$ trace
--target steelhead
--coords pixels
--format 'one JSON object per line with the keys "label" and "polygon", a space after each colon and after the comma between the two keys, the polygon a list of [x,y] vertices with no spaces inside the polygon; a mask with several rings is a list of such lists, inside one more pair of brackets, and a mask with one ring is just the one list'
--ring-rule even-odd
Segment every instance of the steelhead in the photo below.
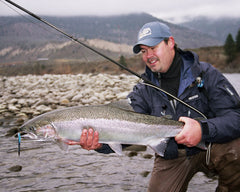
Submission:
{"label": "steelhead", "polygon": [[32,119],[23,124],[19,129],[20,134],[26,134],[25,137],[29,137],[30,139],[53,140],[63,143],[68,140],[79,141],[83,128],[93,128],[94,130],[99,132],[99,143],[103,143],[107,144],[118,154],[122,154],[122,148],[121,144],[145,145],[150,147],[159,155],[163,156],[166,148],[167,142],[170,137],[175,137],[181,130],[183,126],[182,122],[171,120],[164,117],[159,117],[142,114],[131,111],[113,104],[107,104],[108,105],[70,107],[63,109],[56,110],[43,114]]}

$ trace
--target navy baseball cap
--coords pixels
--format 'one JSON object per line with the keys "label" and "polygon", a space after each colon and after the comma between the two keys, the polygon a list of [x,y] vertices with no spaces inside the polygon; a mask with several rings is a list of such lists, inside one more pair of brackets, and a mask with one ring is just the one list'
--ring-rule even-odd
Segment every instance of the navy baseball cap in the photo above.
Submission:
{"label": "navy baseball cap", "polygon": [[169,28],[167,25],[157,21],[154,22],[146,23],[140,30],[138,34],[138,42],[134,45],[133,50],[134,53],[139,53],[141,49],[140,46],[141,45],[145,45],[150,47],[155,46],[165,39],[166,38],[170,38],[168,37],[172,36]]}

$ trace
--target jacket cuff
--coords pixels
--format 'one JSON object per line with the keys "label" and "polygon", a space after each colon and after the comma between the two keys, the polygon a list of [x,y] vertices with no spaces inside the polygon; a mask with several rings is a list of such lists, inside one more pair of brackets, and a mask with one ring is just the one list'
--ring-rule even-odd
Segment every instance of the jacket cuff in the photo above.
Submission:
{"label": "jacket cuff", "polygon": [[206,120],[201,120],[203,121],[199,121],[201,126],[202,132],[202,140],[205,141],[206,141],[207,138],[209,138],[209,128],[208,124]]}
{"label": "jacket cuff", "polygon": [[101,148],[95,150],[96,152],[105,154],[114,153],[114,151],[108,146],[110,145],[104,144],[103,144]]}

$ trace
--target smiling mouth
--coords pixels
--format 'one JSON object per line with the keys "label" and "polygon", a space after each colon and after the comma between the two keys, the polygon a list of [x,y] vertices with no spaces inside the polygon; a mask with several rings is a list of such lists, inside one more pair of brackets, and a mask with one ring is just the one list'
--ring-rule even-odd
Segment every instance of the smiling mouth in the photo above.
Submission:
{"label": "smiling mouth", "polygon": [[154,65],[158,60],[158,58],[156,57],[152,57],[147,60],[150,65]]}

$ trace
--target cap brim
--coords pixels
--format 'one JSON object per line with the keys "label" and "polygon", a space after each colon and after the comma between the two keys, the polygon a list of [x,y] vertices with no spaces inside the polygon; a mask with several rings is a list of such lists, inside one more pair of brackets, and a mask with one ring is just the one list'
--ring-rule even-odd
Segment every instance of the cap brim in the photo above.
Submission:
{"label": "cap brim", "polygon": [[140,52],[141,50],[140,45],[150,46],[149,47],[155,46],[160,43],[160,42],[164,40],[164,38],[146,38],[148,39],[144,39],[137,42],[137,44],[135,44],[133,48],[133,52],[136,54]]}

